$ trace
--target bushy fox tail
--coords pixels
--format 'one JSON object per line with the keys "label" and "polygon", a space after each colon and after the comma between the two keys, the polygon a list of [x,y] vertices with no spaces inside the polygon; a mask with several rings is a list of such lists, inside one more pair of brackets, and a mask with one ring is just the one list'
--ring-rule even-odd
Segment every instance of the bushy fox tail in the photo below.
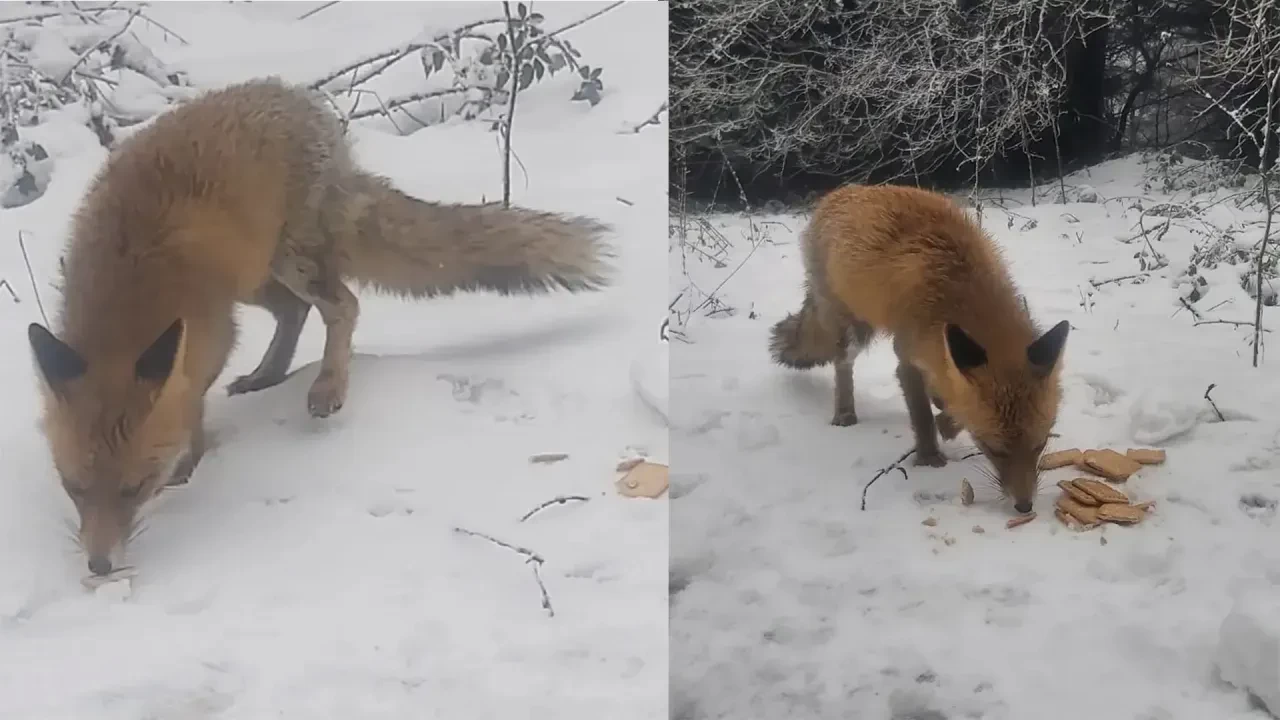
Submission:
{"label": "bushy fox tail", "polygon": [[504,294],[539,293],[561,288],[574,292],[600,289],[609,284],[611,252],[603,240],[610,226],[586,217],[568,216],[492,204],[480,205],[449,205],[422,201],[397,190],[387,179],[358,171],[341,181],[341,199],[322,210],[327,230],[342,244],[343,276],[392,294],[421,298],[472,290],[491,290]]}
{"label": "bushy fox tail", "polygon": [[841,338],[840,330],[828,328],[821,322],[815,301],[810,293],[806,293],[802,307],[798,312],[790,314],[772,327],[769,350],[773,359],[778,364],[797,369],[806,369],[822,366],[835,361]]}

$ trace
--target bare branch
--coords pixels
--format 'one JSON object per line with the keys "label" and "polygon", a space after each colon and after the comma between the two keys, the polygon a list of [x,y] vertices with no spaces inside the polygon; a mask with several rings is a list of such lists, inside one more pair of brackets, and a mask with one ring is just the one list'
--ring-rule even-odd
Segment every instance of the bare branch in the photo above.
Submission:
{"label": "bare branch", "polygon": [[547,590],[540,573],[540,567],[545,561],[543,557],[531,550],[505,542],[486,534],[459,527],[453,527],[456,533],[462,534],[482,539],[496,545],[512,551],[526,558],[526,563],[532,565],[533,574],[540,591],[541,605],[548,613],[549,617],[554,617],[555,613]]}
{"label": "bare branch", "polygon": [[304,20],[338,4],[339,0],[330,0],[329,2],[325,2],[301,15],[296,19],[300,21]]}
{"label": "bare branch", "polygon": [[544,502],[532,509],[520,518],[520,522],[525,522],[536,514],[552,506],[566,504],[570,502],[588,502],[589,498],[582,496],[570,495],[572,496],[558,496],[550,500]]}

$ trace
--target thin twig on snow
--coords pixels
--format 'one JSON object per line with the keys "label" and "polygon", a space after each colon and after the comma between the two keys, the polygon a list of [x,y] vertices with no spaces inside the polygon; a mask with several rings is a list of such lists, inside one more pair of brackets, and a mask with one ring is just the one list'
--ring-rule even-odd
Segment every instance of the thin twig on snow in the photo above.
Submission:
{"label": "thin twig on snow", "polygon": [[308,11],[297,18],[299,21],[304,20],[338,4],[338,0],[332,0],[322,4],[319,6]]}
{"label": "thin twig on snow", "polygon": [[1226,418],[1225,417],[1211,397],[1211,391],[1216,388],[1216,383],[1211,383],[1206,390],[1203,397],[1210,403],[1220,422],[1225,422]]}
{"label": "thin twig on snow", "polygon": [[861,510],[866,511],[866,499],[869,488],[879,479],[896,468],[903,474],[904,480],[909,478],[907,471],[900,465],[916,451],[914,447],[900,456],[896,461],[880,470],[863,488],[861,500]]}
{"label": "thin twig on snow", "polygon": [[479,538],[522,555],[526,558],[526,564],[532,564],[533,574],[540,591],[542,608],[546,610],[551,618],[555,615],[549,594],[540,574],[540,567],[546,561],[543,557],[530,549],[514,545],[498,539],[486,534],[455,526],[453,530],[457,533]]}
{"label": "thin twig on snow", "polygon": [[10,284],[7,280],[0,280],[0,286],[7,290],[16,304],[21,302]]}
{"label": "thin twig on snow", "polygon": [[562,505],[571,502],[588,502],[589,498],[582,496],[570,495],[568,496],[558,496],[550,500],[544,502],[532,509],[520,518],[519,522],[524,522],[536,514],[554,505]]}

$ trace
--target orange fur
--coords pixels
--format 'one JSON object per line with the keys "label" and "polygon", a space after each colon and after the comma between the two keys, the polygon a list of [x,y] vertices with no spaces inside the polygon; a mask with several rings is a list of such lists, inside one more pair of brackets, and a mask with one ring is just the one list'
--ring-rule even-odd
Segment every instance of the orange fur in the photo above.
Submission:
{"label": "orange fur", "polygon": [[[771,349],[776,362],[797,368],[836,364],[836,424],[849,425],[858,422],[853,409],[851,367],[858,350],[877,334],[892,336],[900,362],[899,375],[917,439],[917,464],[945,465],[934,436],[936,423],[948,437],[966,428],[996,468],[1000,486],[1020,505],[1029,506],[1036,489],[1036,462],[1055,420],[1060,400],[1060,355],[1068,333],[1065,321],[1043,336],[1029,316],[995,244],[960,207],[942,195],[904,186],[846,186],[830,193],[818,205],[803,238],[807,287],[804,308],[774,326]],[[929,408],[930,401],[942,411],[935,421]]]}
{"label": "orange fur", "polygon": [[63,304],[57,336],[37,323],[28,333],[45,392],[44,424],[55,464],[81,516],[80,537],[95,573],[111,567],[111,556],[122,554],[139,506],[167,484],[185,483],[203,454],[203,398],[223,368],[235,342],[234,312],[237,304],[260,304],[277,318],[276,334],[257,369],[229,386],[232,394],[264,389],[284,380],[309,309],[316,307],[328,331],[320,371],[307,398],[311,414],[322,418],[342,408],[358,302],[345,283],[353,282],[416,298],[482,288],[505,293],[596,289],[606,284],[608,250],[599,237],[609,228],[590,219],[495,206],[440,205],[413,198],[354,165],[340,121],[319,96],[270,78],[210,92],[162,115],[119,145],[94,179],[73,221],[65,263]]}

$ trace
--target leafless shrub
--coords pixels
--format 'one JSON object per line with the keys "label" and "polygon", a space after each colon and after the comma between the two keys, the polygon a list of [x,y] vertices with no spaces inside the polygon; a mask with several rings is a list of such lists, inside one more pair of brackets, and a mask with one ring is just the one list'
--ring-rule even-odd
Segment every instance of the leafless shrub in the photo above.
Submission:
{"label": "leafless shrub", "polygon": [[[331,99],[337,93],[356,98],[353,106],[338,108],[346,121],[381,115],[402,133],[407,132],[395,121],[398,114],[423,127],[455,117],[488,121],[492,130],[501,132],[503,206],[510,205],[512,160],[516,159],[512,145],[513,122],[519,94],[534,84],[567,69],[577,73],[581,81],[570,102],[584,101],[595,107],[603,93],[602,69],[580,62],[581,53],[561,34],[621,5],[619,1],[550,33],[542,28],[544,16],[530,10],[530,4],[503,2],[501,15],[480,20],[359,59],[327,74],[310,84],[312,88],[326,92]],[[384,99],[368,88],[368,83],[395,65],[414,56],[419,60],[425,86],[423,90]],[[362,109],[358,107],[365,96],[373,97],[374,105]]]}
{"label": "leafless shrub", "polygon": [[1261,204],[1265,218],[1255,249],[1253,276],[1245,278],[1244,286],[1255,299],[1254,331],[1252,361],[1255,368],[1259,363],[1264,330],[1262,325],[1263,305],[1276,305],[1277,294],[1273,281],[1276,275],[1276,255],[1267,248],[1273,234],[1275,216],[1280,204],[1273,187],[1277,156],[1280,152],[1280,3],[1273,0],[1229,0],[1220,5],[1219,31],[1213,40],[1204,44],[1195,58],[1194,84],[1213,109],[1229,118],[1241,154],[1257,158],[1256,202]]}
{"label": "leafless shrub", "polygon": [[1030,151],[1041,137],[1054,134],[1066,79],[1063,48],[1082,41],[1108,19],[1089,4],[1067,0],[992,0],[964,10],[953,0],[887,0],[859,10],[845,10],[839,2],[806,3],[781,0],[697,0],[672,40],[673,145],[721,151],[755,167],[791,164],[815,172],[830,171],[850,179],[892,176],[919,179],[958,157],[976,173],[984,164],[1014,148]]}
{"label": "leafless shrub", "polygon": [[[490,120],[495,131],[501,129],[502,109],[509,107],[511,95],[566,69],[577,73],[582,81],[570,100],[598,104],[604,88],[600,68],[581,63],[581,53],[561,34],[617,6],[620,2],[564,27],[549,32],[543,29],[544,16],[517,2],[514,14],[505,12],[427,37],[415,38],[405,44],[352,61],[318,78],[310,86],[336,94],[357,95],[357,105],[349,110],[350,120],[382,115],[394,123],[397,114],[424,126],[453,117]],[[400,62],[416,60],[423,72],[424,90],[382,99],[368,89],[369,82]],[[377,106],[360,108],[360,95],[373,95]]]}
{"label": "leafless shrub", "polygon": [[[84,122],[107,148],[113,145],[117,127],[143,121],[169,100],[186,96],[186,77],[169,69],[152,53],[135,32],[136,23],[149,23],[161,29],[166,38],[186,42],[146,16],[147,4],[82,9],[74,3],[63,4],[57,11],[41,11],[42,4],[26,3],[31,10],[0,23],[0,152],[0,207],[17,207],[41,197],[54,169],[49,153],[38,143],[24,138],[24,129],[44,123],[50,113],[78,104],[88,110]],[[152,105],[120,101],[116,89],[123,83],[131,86],[126,96],[133,100],[147,84],[153,85]]]}

